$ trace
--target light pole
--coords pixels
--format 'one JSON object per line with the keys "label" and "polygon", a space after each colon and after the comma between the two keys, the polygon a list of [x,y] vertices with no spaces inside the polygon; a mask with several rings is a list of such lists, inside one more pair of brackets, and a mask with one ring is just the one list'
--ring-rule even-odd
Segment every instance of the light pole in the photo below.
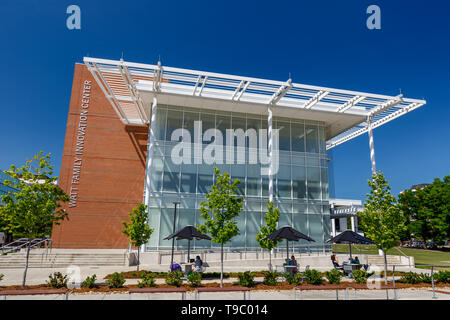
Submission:
{"label": "light pole", "polygon": [[[173,228],[173,232],[171,233],[175,233],[175,225],[176,221],[177,205],[180,203],[178,202],[173,202],[174,206],[174,211]],[[174,252],[174,245],[175,237],[173,237],[172,240],[172,245],[171,260],[170,271],[172,271],[173,260]]]}

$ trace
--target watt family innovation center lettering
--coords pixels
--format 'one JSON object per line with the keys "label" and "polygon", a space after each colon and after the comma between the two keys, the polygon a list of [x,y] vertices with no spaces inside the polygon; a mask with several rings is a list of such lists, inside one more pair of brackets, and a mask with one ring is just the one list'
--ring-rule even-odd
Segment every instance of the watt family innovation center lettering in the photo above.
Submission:
{"label": "watt family innovation center lettering", "polygon": [[81,103],[81,107],[77,129],[75,156],[74,157],[70,190],[70,194],[69,207],[76,207],[77,203],[78,195],[78,188],[82,167],[85,140],[88,116],[88,111],[90,100],[91,85],[91,81],[85,79],[84,83],[82,96]]}

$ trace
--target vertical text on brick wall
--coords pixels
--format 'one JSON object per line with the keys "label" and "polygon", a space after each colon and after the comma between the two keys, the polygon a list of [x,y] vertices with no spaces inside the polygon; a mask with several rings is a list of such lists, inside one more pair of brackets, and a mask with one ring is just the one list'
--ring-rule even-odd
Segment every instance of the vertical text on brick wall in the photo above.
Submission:
{"label": "vertical text on brick wall", "polygon": [[78,125],[76,129],[76,138],[75,153],[73,163],[72,176],[71,181],[69,207],[76,207],[78,198],[79,187],[81,171],[82,171],[83,156],[85,148],[86,133],[88,116],[88,110],[90,101],[91,87],[91,81],[85,79],[83,87],[83,91],[81,101],[81,106],[79,118]]}

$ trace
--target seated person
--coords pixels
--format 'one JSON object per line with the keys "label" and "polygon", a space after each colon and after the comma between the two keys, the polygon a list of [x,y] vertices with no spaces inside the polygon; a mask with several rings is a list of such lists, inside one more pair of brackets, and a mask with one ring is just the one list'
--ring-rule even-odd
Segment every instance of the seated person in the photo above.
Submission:
{"label": "seated person", "polygon": [[201,272],[202,270],[203,263],[201,259],[200,260],[200,256],[196,256],[194,263],[194,270],[192,271],[197,272]]}
{"label": "seated person", "polygon": [[333,264],[334,267],[340,267],[339,263],[338,262],[337,258],[334,253],[333,255],[332,253],[331,258],[331,260]]}
{"label": "seated person", "polygon": [[171,272],[178,271],[182,272],[180,271],[182,271],[182,267],[178,264],[177,263],[173,263],[171,266]]}
{"label": "seated person", "polygon": [[289,265],[292,265],[296,267],[292,268],[292,272],[295,273],[298,271],[298,264],[293,254],[291,257],[291,259]]}
{"label": "seated person", "polygon": [[353,261],[354,264],[360,264],[360,262],[357,256],[356,256]]}

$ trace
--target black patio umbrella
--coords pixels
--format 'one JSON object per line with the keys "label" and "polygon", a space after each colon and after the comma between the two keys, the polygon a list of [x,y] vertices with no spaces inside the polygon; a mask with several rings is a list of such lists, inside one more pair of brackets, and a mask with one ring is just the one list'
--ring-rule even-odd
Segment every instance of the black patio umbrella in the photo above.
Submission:
{"label": "black patio umbrella", "polygon": [[288,241],[297,241],[300,239],[304,239],[308,241],[312,241],[315,242],[315,240],[291,227],[286,226],[277,230],[268,236],[263,239],[267,239],[272,240],[284,239],[286,240],[287,258],[289,261],[289,252]]}
{"label": "black patio umbrella", "polygon": [[176,240],[187,239],[188,241],[188,259],[188,263],[190,259],[190,241],[194,239],[200,240],[202,239],[211,240],[211,238],[207,235],[203,234],[194,227],[192,226],[187,226],[165,238],[164,239],[164,240],[168,240],[174,238],[174,236]]}
{"label": "black patio umbrella", "polygon": [[348,243],[349,247],[350,259],[352,259],[351,245],[352,243],[369,244],[373,244],[372,240],[369,239],[355,232],[350,230],[346,230],[338,235],[327,241],[327,242],[338,243]]}

